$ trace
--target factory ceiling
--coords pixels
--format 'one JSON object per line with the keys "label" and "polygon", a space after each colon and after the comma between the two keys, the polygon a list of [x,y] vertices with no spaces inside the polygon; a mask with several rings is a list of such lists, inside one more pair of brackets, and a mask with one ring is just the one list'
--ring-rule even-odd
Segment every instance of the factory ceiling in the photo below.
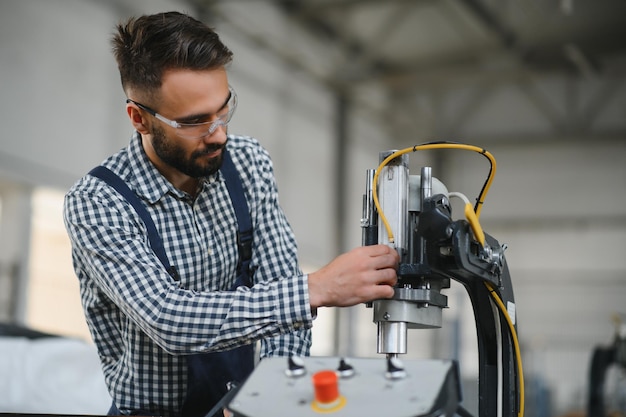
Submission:
{"label": "factory ceiling", "polygon": [[[626,71],[626,1],[621,0],[223,0],[194,0],[200,15],[213,22],[218,19],[225,20],[251,42],[337,91],[350,94],[359,89],[377,88],[413,104],[415,95],[473,87],[482,88],[523,83],[527,86],[537,80],[553,77],[571,80],[589,80],[603,83],[596,102],[606,101],[624,83]],[[549,103],[533,93],[533,100],[544,113],[549,113]],[[553,120],[554,124],[567,124],[567,120]]]}

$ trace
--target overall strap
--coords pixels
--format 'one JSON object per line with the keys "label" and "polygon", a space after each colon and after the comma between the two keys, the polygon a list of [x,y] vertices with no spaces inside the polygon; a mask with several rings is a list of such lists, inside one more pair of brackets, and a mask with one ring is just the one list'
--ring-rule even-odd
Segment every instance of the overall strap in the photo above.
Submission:
{"label": "overall strap", "polygon": [[88,173],[103,180],[112,187],[130,203],[143,221],[148,231],[148,236],[152,250],[157,256],[169,274],[177,281],[180,279],[175,267],[171,265],[168,258],[161,238],[150,215],[143,204],[137,196],[119,176],[104,166],[97,166]]}
{"label": "overall strap", "polygon": [[237,170],[228,151],[224,148],[223,153],[223,160],[221,172],[225,179],[226,184],[235,213],[237,219],[238,227],[237,241],[239,253],[238,276],[235,287],[243,285],[250,287],[252,286],[252,274],[250,270],[250,263],[252,256],[253,233],[252,222],[248,205],[245,196],[241,179]]}

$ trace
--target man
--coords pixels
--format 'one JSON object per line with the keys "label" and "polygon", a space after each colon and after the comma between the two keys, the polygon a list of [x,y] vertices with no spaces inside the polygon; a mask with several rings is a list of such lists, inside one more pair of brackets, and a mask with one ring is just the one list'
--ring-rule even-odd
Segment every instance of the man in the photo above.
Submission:
{"label": "man", "polygon": [[[279,205],[271,158],[254,138],[226,134],[226,127],[236,107],[236,91],[229,85],[226,68],[233,56],[212,29],[184,14],[173,12],[132,18],[117,27],[112,43],[127,101],[126,110],[135,132],[129,145],[102,163],[121,178],[139,198],[154,223],[175,273],[167,270],[157,256],[144,219],[118,191],[93,174],[83,177],[65,196],[64,219],[72,244],[72,254],[87,322],[101,360],[106,382],[114,402],[109,414],[147,414],[167,416],[204,416],[226,391],[224,380],[230,378],[230,369],[215,370],[214,366],[239,368],[241,356],[231,356],[231,352],[261,340],[260,358],[275,355],[308,355],[313,314],[321,306],[349,306],[393,295],[398,258],[395,251],[383,245],[358,248],[342,255],[318,271],[304,276],[298,267],[295,238]],[[253,228],[252,250],[249,269],[252,280],[249,286],[236,283],[241,250],[237,243],[238,219],[220,168],[228,154],[241,180]],[[195,363],[196,358],[211,358],[212,352],[223,352],[227,356],[209,360],[209,365]],[[195,377],[200,367],[209,380]]]}

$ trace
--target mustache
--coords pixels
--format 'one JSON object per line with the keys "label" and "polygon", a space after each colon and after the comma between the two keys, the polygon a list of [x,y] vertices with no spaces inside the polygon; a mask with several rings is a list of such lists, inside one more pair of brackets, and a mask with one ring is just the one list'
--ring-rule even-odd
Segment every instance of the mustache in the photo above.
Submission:
{"label": "mustache", "polygon": [[198,151],[194,152],[195,157],[196,156],[200,156],[208,154],[213,153],[219,150],[224,150],[226,146],[227,142],[223,142],[225,143],[215,143],[207,145],[203,150]]}

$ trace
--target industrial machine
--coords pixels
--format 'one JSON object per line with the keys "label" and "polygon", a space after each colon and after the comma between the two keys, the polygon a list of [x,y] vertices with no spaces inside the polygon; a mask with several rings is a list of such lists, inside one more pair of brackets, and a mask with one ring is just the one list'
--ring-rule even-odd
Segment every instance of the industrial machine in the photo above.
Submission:
{"label": "industrial machine", "polygon": [[[407,353],[407,330],[412,329],[437,328],[442,326],[442,312],[447,306],[447,297],[441,292],[450,286],[450,280],[456,280],[464,286],[471,300],[476,323],[479,367],[478,386],[478,417],[524,416],[523,375],[515,322],[515,305],[511,281],[504,253],[506,246],[484,232],[479,223],[480,211],[496,170],[495,158],[484,149],[464,144],[441,142],[424,144],[401,150],[380,153],[380,166],[367,172],[361,224],[364,245],[387,244],[396,249],[401,258],[394,298],[372,301],[373,320],[377,323],[377,350],[382,358],[335,358],[321,357],[264,359],[244,384],[232,392],[225,404],[237,417],[316,416],[327,414],[339,417],[385,416],[390,417],[472,415],[463,407],[458,366],[454,360],[402,360],[401,355]],[[418,175],[409,173],[409,153],[432,149],[457,149],[477,152],[490,160],[489,174],[473,206],[462,193],[448,191],[443,183],[433,176],[431,167],[422,167]],[[450,198],[461,198],[465,204],[464,218],[453,219]]]}
{"label": "industrial machine", "polygon": [[[587,405],[587,417],[600,417],[626,415],[626,314],[615,314],[613,319],[615,324],[615,336],[611,346],[596,346],[593,351],[590,364],[589,373]],[[617,376],[613,382],[611,391],[607,386],[607,381],[610,371],[614,371]]]}

